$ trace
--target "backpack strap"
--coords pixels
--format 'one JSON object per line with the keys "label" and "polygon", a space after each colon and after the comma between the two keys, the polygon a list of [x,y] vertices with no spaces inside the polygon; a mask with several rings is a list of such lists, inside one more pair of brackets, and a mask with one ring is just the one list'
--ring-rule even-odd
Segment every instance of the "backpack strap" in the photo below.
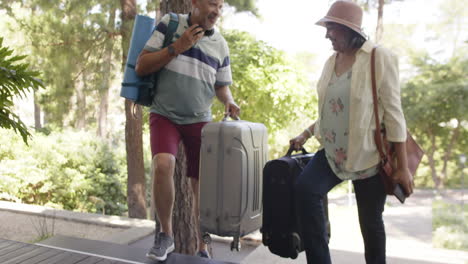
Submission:
{"label": "backpack strap", "polygon": [[[179,23],[179,17],[177,14],[170,12],[169,15],[170,15],[170,19],[164,39],[162,48],[169,46],[171,43],[174,35],[177,30]],[[146,86],[150,87],[153,85],[151,81],[139,81],[137,82],[124,82],[123,81],[122,86],[136,86],[134,85]],[[126,66],[130,68],[135,69],[135,65],[127,63]],[[156,26],[153,30],[153,32],[156,28]]]}
{"label": "backpack strap", "polygon": [[165,36],[163,44],[163,48],[169,46],[171,43],[174,35],[177,30],[179,22],[179,18],[178,15],[172,12],[170,12],[169,15],[170,15],[170,19]]}
{"label": "backpack strap", "polygon": [[[175,13],[170,12],[169,15],[171,18],[168,25],[167,26],[167,30],[165,35],[164,36],[164,40],[162,48],[164,48],[170,45],[171,45],[172,39],[173,38],[178,26],[179,26],[179,16]],[[123,86],[128,86],[139,85],[142,83],[140,82],[130,82],[128,83],[122,83]],[[135,69],[135,65],[128,63],[127,62],[126,66],[132,69]],[[157,29],[154,27],[153,32]]]}

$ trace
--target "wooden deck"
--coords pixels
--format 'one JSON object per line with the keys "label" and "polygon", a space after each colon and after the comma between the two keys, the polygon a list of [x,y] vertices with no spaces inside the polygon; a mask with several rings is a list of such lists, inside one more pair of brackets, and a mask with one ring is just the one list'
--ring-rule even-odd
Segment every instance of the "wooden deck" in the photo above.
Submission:
{"label": "wooden deck", "polygon": [[56,249],[30,244],[0,239],[0,263],[5,264],[21,263],[22,264],[81,264],[125,264],[129,262],[124,262],[83,254]]}
{"label": "wooden deck", "polygon": [[147,249],[130,247],[128,246],[99,241],[60,236],[56,236],[36,244],[30,244],[0,239],[0,263],[3,264],[63,264],[125,264],[130,263],[139,264],[143,263],[150,264],[157,264],[161,263],[168,264],[233,264],[231,263],[218,261],[183,255],[175,253],[171,253],[166,261],[162,262],[152,261],[145,257]]}

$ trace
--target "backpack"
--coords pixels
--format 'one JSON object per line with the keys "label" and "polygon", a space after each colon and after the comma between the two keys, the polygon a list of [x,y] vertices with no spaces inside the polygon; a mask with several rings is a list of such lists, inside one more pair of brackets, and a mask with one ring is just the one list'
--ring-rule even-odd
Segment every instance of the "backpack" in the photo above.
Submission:
{"label": "backpack", "polygon": [[[141,77],[136,74],[135,70],[136,62],[141,51],[149,38],[157,27],[153,27],[154,19],[144,16],[138,15],[135,20],[126,66],[124,77],[122,84],[120,96],[130,100],[137,104],[145,106],[151,106],[154,97],[156,93],[156,89],[157,79],[159,72],[154,73]],[[172,39],[177,29],[179,21],[177,13],[169,13],[170,19],[164,39],[162,48],[166,47],[172,43]],[[148,30],[149,26],[154,29]]]}

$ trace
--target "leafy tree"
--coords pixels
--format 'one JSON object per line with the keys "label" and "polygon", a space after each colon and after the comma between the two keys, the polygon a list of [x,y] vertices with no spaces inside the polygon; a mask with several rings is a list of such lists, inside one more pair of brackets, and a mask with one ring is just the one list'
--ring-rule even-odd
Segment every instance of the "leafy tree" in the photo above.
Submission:
{"label": "leafy tree", "polygon": [[456,168],[459,154],[468,153],[468,82],[465,75],[468,70],[468,61],[467,57],[454,58],[445,64],[436,62],[427,56],[417,56],[412,64],[420,71],[415,77],[409,80],[402,91],[402,102],[410,130],[416,135],[426,153],[431,177],[435,187],[442,188],[453,179],[449,179],[449,167]]}
{"label": "leafy tree", "polygon": [[384,5],[390,3],[394,1],[404,1],[402,0],[353,0],[355,1],[362,6],[365,10],[369,10],[371,8],[377,8],[377,24],[375,34],[375,41],[376,43],[380,43],[382,39],[383,35],[383,21]]}
{"label": "leafy tree", "polygon": [[256,6],[256,0],[226,0],[225,2],[229,5],[234,7],[236,8],[236,12],[243,12],[245,11],[250,12],[257,16],[258,16],[258,10]]}
{"label": "leafy tree", "polygon": [[35,90],[43,86],[42,82],[36,78],[40,73],[30,70],[29,64],[22,62],[27,56],[13,56],[13,51],[7,47],[3,47],[3,38],[0,37],[0,127],[14,130],[15,132],[20,134],[24,142],[27,143],[28,137],[31,136],[26,126],[12,110],[14,97],[17,96],[21,97],[26,95],[27,91]]}
{"label": "leafy tree", "polygon": [[[129,100],[125,99],[125,113],[126,117],[125,130],[125,138],[128,176],[127,181],[127,199],[129,211],[129,216],[135,218],[147,218],[146,205],[146,185],[143,155],[142,124],[142,112],[140,106],[136,106]],[[121,0],[121,14],[122,24],[120,28],[120,32],[122,37],[122,70],[127,60],[128,51],[133,24],[136,14],[136,0]]]}
{"label": "leafy tree", "polygon": [[[248,33],[235,30],[222,32],[229,44],[234,84],[231,87],[234,97],[241,108],[241,118],[253,122],[263,123],[268,128],[270,151],[270,155],[276,156],[283,152],[288,145],[287,138],[277,142],[277,136],[286,130],[297,134],[296,127],[291,124],[300,122],[302,129],[314,118],[317,102],[308,83],[303,70],[283,52],[272,47],[262,41],[258,41]],[[213,113],[216,119],[221,120],[224,108],[217,101]]]}
{"label": "leafy tree", "polygon": [[97,121],[99,129],[98,134],[105,135],[107,108],[109,84],[113,77],[113,70],[115,69],[109,61],[117,50],[114,44],[117,35],[115,27],[115,11],[118,6],[116,2],[111,0],[101,1],[55,0],[51,1],[35,0],[20,1],[11,0],[1,6],[7,10],[7,14],[14,18],[19,25],[19,28],[29,40],[28,50],[31,54],[30,59],[31,64],[42,68],[44,81],[49,85],[37,95],[39,103],[44,111],[45,121],[59,127],[71,125],[81,130]]}
{"label": "leafy tree", "polygon": [[467,55],[467,45],[468,37],[466,29],[466,26],[468,22],[468,8],[465,7],[468,5],[468,0],[448,0],[446,1],[441,1],[439,14],[440,20],[429,25],[429,26],[434,32],[427,37],[427,41],[432,41],[438,44],[437,52],[449,51],[451,57]]}

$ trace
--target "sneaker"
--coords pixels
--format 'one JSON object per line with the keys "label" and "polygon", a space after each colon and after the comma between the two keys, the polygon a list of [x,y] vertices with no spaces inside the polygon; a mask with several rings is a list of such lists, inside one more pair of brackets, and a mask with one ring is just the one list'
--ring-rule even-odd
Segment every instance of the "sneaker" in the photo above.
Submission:
{"label": "sneaker", "polygon": [[166,260],[168,254],[175,250],[174,241],[170,236],[165,233],[161,232],[156,236],[155,241],[153,246],[146,255],[148,258],[159,261],[163,261]]}
{"label": "sneaker", "polygon": [[211,259],[211,257],[208,251],[206,250],[201,250],[197,252],[196,256],[203,258]]}

